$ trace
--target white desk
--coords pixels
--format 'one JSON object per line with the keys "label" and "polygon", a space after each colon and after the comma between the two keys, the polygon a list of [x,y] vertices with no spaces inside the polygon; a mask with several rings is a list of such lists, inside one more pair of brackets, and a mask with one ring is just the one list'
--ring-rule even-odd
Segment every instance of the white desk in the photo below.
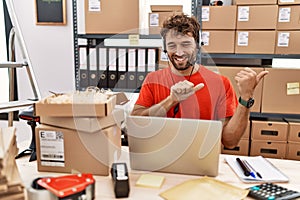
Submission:
{"label": "white desk", "polygon": [[[148,172],[138,171],[130,171],[129,180],[130,178],[130,194],[128,199],[159,200],[163,199],[158,195],[162,192],[174,186],[190,179],[200,178],[198,176],[184,175],[164,173],[159,173],[153,172],[153,174],[157,174],[161,175],[165,177],[165,181],[160,189],[139,187],[136,187],[135,184],[138,179],[140,175]],[[287,160],[275,159],[269,159],[274,165],[290,178],[289,183],[280,183],[279,185],[298,191],[300,191],[300,175],[299,171],[300,167],[300,161]],[[38,177],[50,176],[54,176],[65,175],[60,173],[55,173],[37,172],[37,162],[28,162],[28,157],[24,157],[16,160],[25,187],[30,187],[31,182]],[[216,178],[217,179],[236,186],[243,188],[247,188],[255,184],[246,184],[240,181],[239,179],[231,169],[228,164],[224,163],[224,155],[221,155],[220,159],[219,174]],[[115,199],[113,190],[112,181],[110,176],[94,176],[96,183],[96,199]],[[121,157],[120,162],[124,161],[128,163],[128,148],[125,147]]]}

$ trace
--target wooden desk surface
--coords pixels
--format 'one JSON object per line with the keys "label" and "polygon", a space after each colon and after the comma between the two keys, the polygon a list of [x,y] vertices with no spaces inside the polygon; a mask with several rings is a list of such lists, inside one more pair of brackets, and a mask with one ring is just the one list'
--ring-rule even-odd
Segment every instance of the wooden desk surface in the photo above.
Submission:
{"label": "wooden desk surface", "polygon": [[[152,188],[136,187],[135,184],[141,174],[148,173],[148,172],[131,170],[129,175],[130,183],[130,192],[129,199],[157,200],[162,199],[159,195],[162,192],[176,185],[188,180],[193,179],[199,178],[199,176],[184,175],[176,174],[163,173],[151,172],[151,173],[160,175],[165,177],[165,181],[160,189]],[[299,171],[300,167],[300,161],[289,160],[273,159],[268,159],[272,163],[286,175],[290,178],[289,183],[280,183],[279,185],[298,191],[300,191],[300,175]],[[29,157],[24,157],[16,160],[25,188],[30,187],[31,182],[37,177],[54,176],[65,175],[61,173],[55,173],[37,172],[37,161],[31,162],[28,161]],[[225,155],[220,155],[219,175],[215,178],[217,179],[236,186],[242,188],[247,188],[252,186],[255,184],[246,184],[240,181],[239,179],[224,160]],[[96,199],[115,199],[112,185],[111,176],[94,176],[96,183]],[[119,161],[128,163],[128,148],[124,147],[124,151],[122,151],[122,155]],[[130,167],[129,163],[127,167]]]}

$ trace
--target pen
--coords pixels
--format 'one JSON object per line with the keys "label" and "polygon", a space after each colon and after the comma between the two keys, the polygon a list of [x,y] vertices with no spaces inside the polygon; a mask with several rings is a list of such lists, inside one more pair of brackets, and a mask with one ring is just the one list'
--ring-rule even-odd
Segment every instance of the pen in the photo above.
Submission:
{"label": "pen", "polygon": [[243,161],[247,164],[245,165],[249,165],[247,166],[252,169],[254,171],[258,177],[262,179],[262,178],[261,174],[254,169],[246,160]]}
{"label": "pen", "polygon": [[246,160],[242,160],[243,164],[245,165],[247,169],[250,173],[250,177],[251,176],[254,178],[256,178],[255,174],[251,169],[248,162]]}
{"label": "pen", "polygon": [[250,176],[250,171],[246,166],[240,159],[241,158],[236,158],[236,160],[241,168],[242,168],[243,171],[245,176]]}

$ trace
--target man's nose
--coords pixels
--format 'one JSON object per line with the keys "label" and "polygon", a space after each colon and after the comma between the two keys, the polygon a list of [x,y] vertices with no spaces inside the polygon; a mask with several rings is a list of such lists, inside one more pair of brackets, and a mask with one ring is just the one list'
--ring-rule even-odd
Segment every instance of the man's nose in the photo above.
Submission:
{"label": "man's nose", "polygon": [[177,46],[176,50],[175,54],[176,52],[176,55],[180,56],[184,54],[183,48],[181,46]]}

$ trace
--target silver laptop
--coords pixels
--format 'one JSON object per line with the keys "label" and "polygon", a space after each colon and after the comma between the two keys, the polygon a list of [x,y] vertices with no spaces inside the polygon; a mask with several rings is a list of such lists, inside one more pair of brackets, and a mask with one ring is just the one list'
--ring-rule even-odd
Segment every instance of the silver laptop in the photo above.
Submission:
{"label": "silver laptop", "polygon": [[137,170],[154,171],[185,174],[199,175],[218,176],[219,157],[221,149],[221,143],[222,121],[205,120],[170,118],[134,116],[127,116],[126,121],[131,169]]}

